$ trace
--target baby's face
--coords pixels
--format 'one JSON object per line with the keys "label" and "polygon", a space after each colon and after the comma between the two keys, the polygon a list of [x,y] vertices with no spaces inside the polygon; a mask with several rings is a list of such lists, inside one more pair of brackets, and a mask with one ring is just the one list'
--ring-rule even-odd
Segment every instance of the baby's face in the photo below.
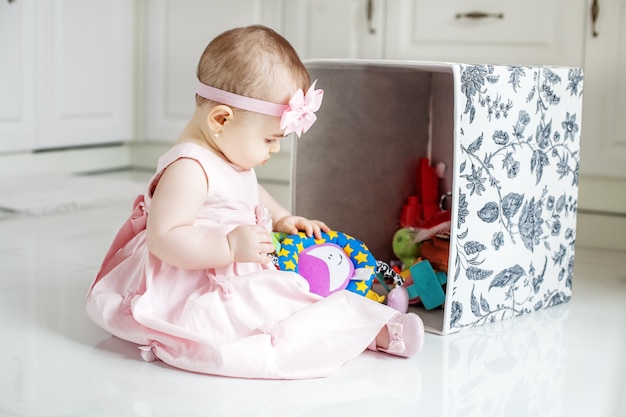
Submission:
{"label": "baby's face", "polygon": [[263,165],[270,159],[271,155],[279,151],[283,137],[283,132],[280,128],[280,118],[251,112],[235,114],[234,118],[226,124],[219,140],[219,148],[231,163],[245,170],[251,169],[259,165]]}

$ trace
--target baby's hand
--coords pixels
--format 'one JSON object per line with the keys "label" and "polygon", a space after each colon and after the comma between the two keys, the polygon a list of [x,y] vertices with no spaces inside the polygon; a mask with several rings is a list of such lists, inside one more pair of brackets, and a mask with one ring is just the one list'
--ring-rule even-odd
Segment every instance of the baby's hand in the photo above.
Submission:
{"label": "baby's hand", "polygon": [[228,243],[235,262],[254,262],[266,264],[272,261],[268,254],[274,252],[275,248],[272,242],[272,236],[265,227],[258,225],[241,225],[232,230],[227,236]]}
{"label": "baby's hand", "polygon": [[290,234],[294,234],[300,231],[305,232],[308,237],[315,236],[315,238],[320,239],[322,231],[327,233],[331,230],[325,223],[318,220],[312,220],[299,216],[288,215],[278,220],[274,225],[275,231]]}

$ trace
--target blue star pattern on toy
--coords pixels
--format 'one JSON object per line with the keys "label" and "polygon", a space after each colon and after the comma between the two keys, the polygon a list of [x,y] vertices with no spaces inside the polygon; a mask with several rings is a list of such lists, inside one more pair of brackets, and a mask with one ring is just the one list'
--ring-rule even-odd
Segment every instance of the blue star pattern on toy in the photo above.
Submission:
{"label": "blue star pattern on toy", "polygon": [[343,250],[352,263],[354,271],[367,271],[367,273],[361,275],[356,279],[351,279],[345,288],[350,291],[363,296],[367,295],[374,280],[374,275],[376,268],[376,260],[365,244],[357,239],[344,233],[336,231],[331,231],[327,233],[322,233],[322,239],[316,239],[313,237],[308,237],[305,233],[301,233],[285,236],[280,243],[280,249],[277,254],[279,269],[285,271],[300,272],[299,264],[300,260],[300,254],[305,250],[317,245],[331,244],[336,245]]}

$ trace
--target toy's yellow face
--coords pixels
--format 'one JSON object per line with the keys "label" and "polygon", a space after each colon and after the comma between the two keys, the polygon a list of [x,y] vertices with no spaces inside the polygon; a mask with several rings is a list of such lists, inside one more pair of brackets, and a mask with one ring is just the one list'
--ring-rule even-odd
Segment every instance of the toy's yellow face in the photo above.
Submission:
{"label": "toy's yellow face", "polygon": [[329,274],[329,289],[331,292],[338,289],[345,284],[347,278],[349,278],[352,272],[353,268],[351,261],[343,250],[337,246],[333,245],[319,245],[309,250],[308,254],[322,261],[327,265]]}

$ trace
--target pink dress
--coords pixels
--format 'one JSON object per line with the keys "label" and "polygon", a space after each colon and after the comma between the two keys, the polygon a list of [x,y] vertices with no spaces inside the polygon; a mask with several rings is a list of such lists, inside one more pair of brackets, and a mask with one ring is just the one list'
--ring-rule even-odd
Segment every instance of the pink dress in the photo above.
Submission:
{"label": "pink dress", "polygon": [[272,266],[253,263],[236,263],[223,268],[200,270],[187,270],[165,263],[147,251],[145,236],[145,223],[150,208],[151,194],[164,169],[179,158],[190,158],[198,161],[206,173],[209,185],[206,200],[194,225],[209,232],[226,234],[239,224],[256,224],[259,203],[258,186],[254,171],[238,169],[206,149],[194,144],[184,143],[175,146],[159,159],[157,172],[151,181],[146,194],[138,197],[132,215],[116,237],[88,294],[86,307],[89,317],[97,324],[114,335],[140,345],[141,356],[146,360],[159,359],[173,366],[195,372],[245,378],[290,379],[322,377],[330,375],[344,363],[363,352],[396,311],[386,306],[347,291],[340,291],[326,298],[310,293],[305,279],[295,273],[279,271]]}

